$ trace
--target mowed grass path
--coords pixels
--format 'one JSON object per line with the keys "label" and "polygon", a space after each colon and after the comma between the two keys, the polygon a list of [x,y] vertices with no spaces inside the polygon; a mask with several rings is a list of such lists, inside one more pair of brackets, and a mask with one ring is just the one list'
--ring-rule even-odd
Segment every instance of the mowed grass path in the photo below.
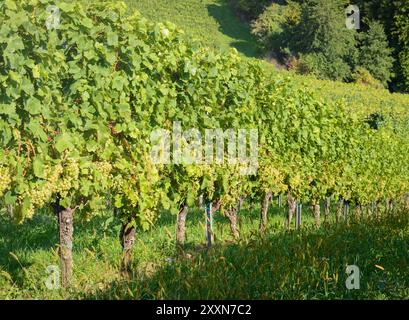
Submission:
{"label": "mowed grass path", "polygon": [[[379,219],[366,219],[360,222],[350,220],[348,226],[342,223],[338,225],[331,219],[330,224],[318,230],[314,227],[312,213],[305,209],[303,230],[290,232],[283,230],[284,210],[277,208],[270,209],[268,233],[262,238],[258,234],[258,208],[244,208],[240,213],[241,240],[235,243],[230,235],[228,221],[218,213],[215,217],[216,246],[208,251],[205,247],[203,211],[196,209],[190,211],[187,223],[188,240],[183,254],[177,254],[174,241],[175,217],[167,213],[163,214],[153,229],[147,232],[138,231],[132,264],[134,272],[129,279],[120,278],[118,269],[121,251],[119,241],[119,222],[111,219],[111,213],[102,214],[88,222],[75,221],[75,239],[74,248],[75,282],[71,290],[50,290],[46,288],[47,266],[58,265],[57,229],[55,217],[47,214],[37,214],[34,219],[21,226],[14,226],[0,213],[0,299],[199,299],[409,299],[409,212],[404,212]],[[361,269],[361,289],[352,291],[345,288],[346,266],[356,264]]]}

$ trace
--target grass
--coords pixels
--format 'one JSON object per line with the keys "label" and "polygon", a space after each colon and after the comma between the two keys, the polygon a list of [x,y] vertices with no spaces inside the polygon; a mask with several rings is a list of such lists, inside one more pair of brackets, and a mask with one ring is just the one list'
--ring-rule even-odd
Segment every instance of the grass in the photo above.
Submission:
{"label": "grass", "polygon": [[243,55],[247,57],[258,57],[260,53],[255,39],[250,33],[249,25],[239,21],[227,0],[128,0],[126,2],[129,8],[139,10],[146,17],[156,22],[170,21],[184,30],[189,37],[194,38],[209,47],[215,47],[224,50],[234,47]]}
{"label": "grass", "polygon": [[[37,214],[34,219],[21,226],[12,225],[3,215],[0,222],[0,299],[245,299],[409,299],[409,216],[408,211],[379,219],[351,220],[349,225],[331,223],[317,230],[313,225],[312,214],[305,209],[302,231],[283,231],[284,209],[274,208],[270,209],[268,233],[263,237],[258,236],[258,209],[244,208],[240,213],[241,240],[235,243],[230,235],[228,221],[220,215],[215,215],[215,226],[216,244],[211,250],[205,249],[203,213],[197,209],[191,210],[187,222],[188,240],[183,254],[176,255],[174,239],[174,216],[164,212],[154,229],[147,232],[138,232],[132,265],[134,272],[129,279],[120,278],[118,270],[121,251],[118,239],[119,225],[116,220],[108,223],[109,212],[96,217],[88,222],[76,221],[74,250],[75,282],[71,290],[48,290],[44,283],[47,277],[46,268],[50,265],[58,265],[57,228],[55,218],[45,213]],[[350,291],[345,288],[346,266],[353,264],[359,266],[361,273],[361,289]]]}

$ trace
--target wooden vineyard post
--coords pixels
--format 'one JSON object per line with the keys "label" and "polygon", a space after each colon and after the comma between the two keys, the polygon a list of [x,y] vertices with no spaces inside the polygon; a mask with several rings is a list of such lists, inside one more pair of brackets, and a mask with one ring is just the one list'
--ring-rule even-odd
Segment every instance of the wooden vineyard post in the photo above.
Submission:
{"label": "wooden vineyard post", "polygon": [[321,208],[319,202],[318,203],[314,203],[312,206],[312,209],[314,213],[315,222],[316,226],[317,227],[319,228],[321,223],[320,222],[320,216]]}
{"label": "wooden vineyard post", "polygon": [[206,233],[206,237],[207,247],[209,247],[209,248],[213,245],[214,241],[213,226],[213,221],[212,206],[212,202],[209,201],[205,206],[205,214],[206,220],[205,218]]}
{"label": "wooden vineyard post", "polygon": [[278,207],[281,208],[282,206],[282,194],[279,194],[278,197]]}
{"label": "wooden vineyard post", "polygon": [[374,216],[375,218],[379,218],[380,213],[379,206],[379,202],[377,201],[375,202],[374,203]]}
{"label": "wooden vineyard post", "polygon": [[363,216],[363,208],[361,204],[359,202],[356,206],[355,210],[357,218],[361,219]]}
{"label": "wooden vineyard post", "polygon": [[349,204],[349,201],[344,201],[344,222],[347,223],[348,221]]}
{"label": "wooden vineyard post", "polygon": [[176,242],[178,247],[180,247],[184,245],[186,237],[186,218],[188,211],[188,207],[185,205],[183,205],[179,212],[177,217],[176,236]]}
{"label": "wooden vineyard post", "polygon": [[385,209],[386,213],[388,213],[390,209],[390,203],[389,199],[386,199],[385,202]]}
{"label": "wooden vineyard post", "polygon": [[344,201],[342,197],[340,197],[337,204],[336,213],[336,222],[339,223],[340,223],[342,214],[342,209],[344,205]]}
{"label": "wooden vineyard post", "polygon": [[290,230],[291,223],[293,215],[294,213],[295,215],[296,205],[296,201],[293,197],[290,190],[288,192],[288,208],[286,224],[287,229]]}
{"label": "wooden vineyard post", "polygon": [[331,206],[331,198],[329,197],[327,197],[325,202],[324,211],[324,223],[328,223],[329,222],[329,218]]}
{"label": "wooden vineyard post", "polygon": [[135,241],[135,237],[136,233],[135,226],[128,223],[123,223],[121,229],[120,234],[120,238],[122,249],[121,272],[124,277],[129,277],[131,271],[130,267],[132,256],[132,252]]}
{"label": "wooden vineyard post", "polygon": [[61,286],[65,288],[69,287],[72,281],[73,269],[73,258],[72,254],[73,244],[73,233],[74,229],[73,222],[73,214],[76,209],[68,208],[63,208],[56,204],[55,209],[58,219],[59,238],[60,252],[61,276]]}
{"label": "wooden vineyard post", "polygon": [[262,200],[260,212],[260,219],[259,230],[260,234],[263,234],[265,232],[267,225],[267,217],[269,206],[269,204],[272,198],[272,192],[267,192],[264,196]]}
{"label": "wooden vineyard post", "polygon": [[370,218],[371,218],[374,212],[374,202],[371,202],[371,203],[367,205],[367,217]]}
{"label": "wooden vineyard post", "polygon": [[296,209],[295,216],[296,214],[295,220],[296,228],[298,231],[301,227],[302,219],[301,220],[302,212],[302,203],[297,203],[296,205]]}
{"label": "wooden vineyard post", "polygon": [[225,216],[229,219],[231,232],[235,240],[238,240],[240,236],[239,230],[237,224],[237,216],[238,208],[240,205],[239,203],[237,206],[225,211]]}

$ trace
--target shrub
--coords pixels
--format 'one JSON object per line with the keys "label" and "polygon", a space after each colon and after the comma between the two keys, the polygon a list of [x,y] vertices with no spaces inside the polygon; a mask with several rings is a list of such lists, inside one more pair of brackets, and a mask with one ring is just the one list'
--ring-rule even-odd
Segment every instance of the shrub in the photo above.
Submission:
{"label": "shrub", "polygon": [[364,85],[379,89],[383,88],[383,84],[378,80],[366,69],[362,67],[358,67],[353,74],[352,77],[353,82]]}
{"label": "shrub", "polygon": [[281,5],[277,3],[274,3],[267,7],[261,15],[251,23],[252,31],[264,48],[268,50],[286,47],[291,42],[292,26],[297,25],[300,21],[300,15],[301,13],[299,4],[289,0],[287,5]]}
{"label": "shrub", "polygon": [[339,57],[329,57],[324,53],[311,53],[309,54],[300,54],[299,61],[295,70],[301,74],[311,74],[315,76],[319,79],[326,79],[339,80],[337,79],[347,80],[351,72],[351,70],[349,66],[344,60]]}

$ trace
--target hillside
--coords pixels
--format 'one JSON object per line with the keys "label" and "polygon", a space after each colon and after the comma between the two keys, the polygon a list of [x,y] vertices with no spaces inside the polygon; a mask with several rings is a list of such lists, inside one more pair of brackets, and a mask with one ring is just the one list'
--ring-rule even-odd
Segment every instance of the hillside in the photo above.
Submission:
{"label": "hillside", "polygon": [[384,89],[376,89],[357,84],[351,84],[335,81],[316,79],[312,76],[299,75],[285,70],[277,70],[274,65],[267,62],[261,55],[255,39],[251,34],[248,26],[237,18],[227,0],[158,0],[154,1],[146,0],[127,0],[128,7],[139,10],[146,17],[156,22],[167,21],[174,23],[185,31],[187,36],[196,39],[204,45],[221,49],[236,48],[241,55],[246,58],[257,58],[261,60],[268,72],[279,73],[305,85],[305,87],[310,88],[324,101],[343,100],[356,110],[361,110],[365,114],[378,111],[387,108],[388,112],[406,112],[409,101],[409,96],[404,94],[392,94]]}
{"label": "hillside", "polygon": [[258,56],[258,52],[257,45],[254,38],[250,33],[248,26],[237,19],[233,11],[226,0],[157,0],[153,1],[149,0],[127,0],[129,7],[137,9],[146,17],[156,22],[169,21],[176,24],[184,30],[188,36],[200,41],[205,45],[219,48],[225,50],[231,47],[235,48],[246,57],[254,57]]}

